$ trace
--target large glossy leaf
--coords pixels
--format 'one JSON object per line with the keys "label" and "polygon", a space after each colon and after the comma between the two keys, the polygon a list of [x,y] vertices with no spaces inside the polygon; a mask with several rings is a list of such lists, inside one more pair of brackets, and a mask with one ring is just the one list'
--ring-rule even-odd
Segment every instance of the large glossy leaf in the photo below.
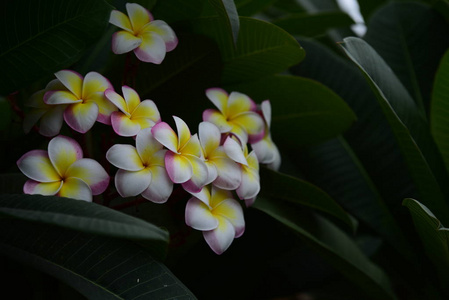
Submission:
{"label": "large glossy leaf", "polygon": [[445,162],[446,169],[449,170],[449,141],[448,137],[449,131],[449,117],[448,113],[449,109],[449,51],[446,51],[446,53],[442,59],[437,73],[435,78],[431,106],[430,116],[431,126],[431,131]]}
{"label": "large glossy leaf", "polygon": [[426,4],[415,2],[393,2],[377,10],[368,24],[368,29],[364,39],[367,43],[371,45],[390,67],[420,108],[427,111],[429,105],[434,75],[441,57],[449,45],[449,39],[445,38],[449,35],[449,26],[442,16]]}
{"label": "large glossy leaf", "polygon": [[369,21],[373,13],[378,9],[388,2],[387,0],[358,0],[359,8],[362,15],[366,23]]}
{"label": "large glossy leaf", "polygon": [[449,297],[449,289],[447,285],[449,278],[449,229],[443,226],[443,225],[435,215],[424,205],[415,199],[408,198],[403,201],[403,205],[407,207],[410,211],[416,231],[417,231],[420,237],[428,256],[436,268],[440,279],[441,286],[446,292]]}
{"label": "large glossy leaf", "polygon": [[228,29],[231,34],[232,39],[235,45],[237,42],[240,24],[238,13],[235,5],[234,0],[209,0],[209,2],[215,9],[220,17],[224,20],[227,25]]}
{"label": "large glossy leaf", "polygon": [[344,211],[340,205],[325,192],[316,186],[306,181],[285,174],[270,170],[266,168],[261,168],[261,197],[281,199],[300,204],[325,212],[339,219],[345,223],[355,231],[356,227],[355,221]]}
{"label": "large glossy leaf", "polygon": [[168,232],[150,223],[94,203],[90,203],[83,201],[53,196],[2,194],[0,198],[0,215],[17,218],[21,220],[42,223],[86,233],[107,236],[113,238],[124,238],[137,241],[146,246],[159,258],[164,257],[168,241]]}
{"label": "large glossy leaf", "polygon": [[[195,299],[195,297],[163,264],[153,258],[151,253],[131,241],[98,235],[47,224],[31,222],[17,219],[0,218],[0,254],[23,264],[27,265],[52,276],[72,287],[89,299],[121,299]],[[2,277],[7,275],[2,270]]]}
{"label": "large glossy leaf", "polygon": [[294,38],[284,30],[270,23],[259,20],[246,17],[240,17],[240,29],[236,48],[229,38],[226,23],[218,17],[209,17],[196,20],[187,25],[196,33],[205,35],[213,39],[217,44],[221,52],[224,65],[223,69],[222,78],[223,83],[226,84],[251,80],[280,72],[295,64],[299,63],[305,57],[305,52]]}
{"label": "large glossy leaf", "polygon": [[261,210],[293,230],[318,253],[322,255],[326,260],[345,276],[358,285],[367,293],[363,298],[382,299],[395,299],[387,275],[377,266],[370,261],[350,238],[333,224],[324,218],[314,214],[301,212],[297,210],[293,207],[282,201],[273,199],[269,200],[261,197],[254,204],[256,208]]}
{"label": "large glossy leaf", "polygon": [[24,84],[48,75],[61,69],[66,68],[75,62],[86,49],[92,44],[104,33],[112,7],[103,0],[77,0],[59,1],[55,0],[45,1],[39,0],[33,1],[19,0],[17,1],[7,1],[2,3],[0,11],[0,32],[2,39],[0,46],[0,69],[6,70],[0,78],[0,94],[5,94],[21,88]]}
{"label": "large glossy leaf", "polygon": [[272,107],[272,133],[274,141],[283,147],[283,146],[295,148],[301,145],[316,143],[335,136],[346,130],[356,119],[352,111],[340,97],[322,84],[316,81],[295,76],[280,75],[276,75],[260,79],[257,81],[229,86],[228,89],[238,91],[245,93],[259,103],[266,99],[270,100]]}
{"label": "large glossy leaf", "polygon": [[325,34],[328,29],[342,27],[347,27],[355,23],[346,13],[339,11],[328,12],[295,14],[273,21],[274,24],[284,29],[293,35],[308,36],[312,37],[315,36]]}
{"label": "large glossy leaf", "polygon": [[[439,161],[440,157],[436,149],[421,111],[417,107],[403,86],[382,58],[365,42],[358,38],[346,38],[342,46],[349,57],[360,69],[368,81],[393,131],[399,146],[424,204],[434,211],[438,212],[442,220],[449,220],[449,208],[446,202],[442,189],[447,187],[445,182],[447,175],[445,170],[441,170],[442,166]],[[441,186],[438,181],[442,182]]]}
{"label": "large glossy leaf", "polygon": [[261,11],[265,8],[270,6],[271,4],[275,4],[280,1],[276,0],[235,0],[235,4],[237,8],[239,15],[244,16],[251,16]]}

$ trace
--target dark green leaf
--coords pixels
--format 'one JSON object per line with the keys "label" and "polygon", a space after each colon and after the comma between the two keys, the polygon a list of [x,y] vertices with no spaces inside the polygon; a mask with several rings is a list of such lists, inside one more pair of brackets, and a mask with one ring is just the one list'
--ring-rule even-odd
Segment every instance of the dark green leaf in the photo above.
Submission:
{"label": "dark green leaf", "polygon": [[366,293],[365,298],[369,297],[373,299],[396,299],[390,287],[389,280],[385,273],[368,259],[348,236],[334,225],[324,218],[317,215],[301,212],[288,205],[284,202],[265,199],[261,197],[253,205],[293,230],[318,253],[322,255],[326,260],[345,276],[361,287]]}
{"label": "dark green leaf", "polygon": [[358,0],[359,8],[362,15],[366,23],[369,21],[373,13],[383,5],[387,3],[389,1],[385,0]]}
{"label": "dark green leaf", "polygon": [[169,24],[174,22],[194,19],[200,16],[203,12],[205,8],[205,4],[209,4],[205,1],[201,0],[191,0],[187,1],[183,0],[161,0],[156,2],[156,4],[151,11],[156,20],[157,19],[163,20]]}
{"label": "dark green leaf", "polygon": [[159,257],[164,257],[168,241],[168,233],[156,226],[150,223],[96,204],[78,200],[53,196],[4,194],[0,196],[0,215],[17,218],[24,220],[47,224],[87,233],[94,234],[116,238],[124,238],[137,241],[149,247],[153,254]]}
{"label": "dark green leaf", "polygon": [[227,25],[228,29],[231,34],[234,44],[238,43],[237,42],[240,24],[239,19],[238,13],[235,5],[234,0],[209,0],[209,1],[218,13],[219,17],[223,19]]}
{"label": "dark green leaf", "polygon": [[[441,170],[442,165],[438,161],[440,157],[436,151],[435,146],[428,131],[428,126],[424,119],[423,115],[400,82],[382,58],[363,40],[356,38],[346,38],[342,46],[349,57],[360,69],[368,81],[395,135],[397,141],[422,200],[428,207],[442,215],[441,220],[449,219],[449,209],[441,188],[446,188],[446,175],[445,170]],[[437,181],[441,179],[442,185]]]}
{"label": "dark green leaf", "polygon": [[309,14],[307,13],[290,15],[281,19],[273,21],[274,24],[284,29],[294,35],[307,36],[311,37],[324,34],[331,28],[346,27],[355,23],[350,16],[343,12],[337,11],[330,12],[325,12]]}
{"label": "dark green leaf", "polygon": [[68,67],[75,62],[88,47],[92,44],[104,33],[112,7],[102,0],[77,0],[59,1],[55,0],[47,1],[38,0],[32,1],[19,0],[17,1],[7,1],[2,3],[0,11],[0,32],[3,38],[0,47],[0,68],[7,71],[0,78],[0,94],[6,94],[23,87],[24,84]]}
{"label": "dark green leaf", "polygon": [[270,5],[274,3],[279,2],[278,0],[235,0],[235,4],[237,8],[239,15],[244,16],[251,16],[261,11],[265,8],[270,6]]}
{"label": "dark green leaf", "polygon": [[192,293],[161,263],[153,258],[149,252],[130,241],[82,232],[48,224],[37,223],[14,219],[0,219],[0,254],[46,273],[71,286],[89,299],[173,299],[195,299]]}
{"label": "dark green leaf", "polygon": [[347,214],[328,194],[316,186],[306,181],[284,174],[264,168],[261,168],[261,197],[268,198],[281,199],[300,204],[325,212],[339,219],[348,225],[355,231],[356,227],[356,221]]}
{"label": "dark green leaf", "polygon": [[269,99],[272,106],[272,133],[274,141],[280,145],[294,148],[303,145],[316,143],[335,136],[347,129],[355,120],[355,116],[352,111],[340,97],[320,83],[312,80],[295,76],[277,75],[264,78],[257,81],[230,86],[228,89],[242,92],[247,94],[257,102]]}

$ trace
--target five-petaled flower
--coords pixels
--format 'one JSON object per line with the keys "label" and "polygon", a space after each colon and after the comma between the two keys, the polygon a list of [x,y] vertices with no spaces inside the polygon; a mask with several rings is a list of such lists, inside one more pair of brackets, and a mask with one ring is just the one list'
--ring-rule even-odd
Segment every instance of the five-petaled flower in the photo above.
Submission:
{"label": "five-petaled flower", "polygon": [[264,135],[264,122],[260,115],[256,111],[257,105],[246,95],[235,91],[228,95],[228,93],[222,89],[218,88],[211,88],[205,91],[208,98],[218,109],[206,109],[203,113],[203,120],[213,123],[219,128],[222,133],[233,133],[239,138],[242,144],[246,144],[248,141],[254,143],[262,139]]}
{"label": "five-petaled flower", "polygon": [[44,102],[49,105],[66,104],[68,105],[64,112],[64,118],[67,124],[73,129],[81,133],[85,133],[94,126],[95,121],[110,125],[110,117],[113,112],[118,110],[111,102],[107,100],[104,94],[104,90],[113,88],[110,82],[100,74],[96,72],[89,72],[84,78],[79,74],[73,71],[67,70],[62,70],[55,73],[56,78],[65,86],[66,90],[52,90],[45,93],[44,98]]}
{"label": "five-petaled flower", "polygon": [[234,199],[230,191],[224,190],[209,185],[204,187],[201,199],[194,196],[187,202],[185,213],[185,221],[187,225],[195,229],[203,232],[203,236],[210,247],[216,254],[222,254],[231,244],[234,239],[239,237],[244,233],[245,227],[245,222],[241,205]]}
{"label": "five-petaled flower", "polygon": [[122,86],[123,97],[121,96],[112,89],[108,89],[104,92],[107,99],[120,109],[120,111],[113,112],[111,116],[111,123],[114,130],[119,136],[135,136],[142,129],[151,127],[160,121],[160,114],[154,102],[148,99],[141,102],[139,96],[135,90],[127,86]]}
{"label": "five-petaled flower", "polygon": [[126,6],[127,15],[117,10],[112,10],[109,22],[123,30],[114,33],[112,39],[112,51],[116,54],[121,54],[133,51],[139,60],[152,63],[159,64],[164,60],[166,53],[172,51],[178,45],[178,40],[174,32],[168,24],[161,20],[155,20],[149,11],[140,5],[135,3],[127,3]]}
{"label": "five-petaled flower", "polygon": [[17,162],[19,168],[29,179],[25,184],[23,189],[25,194],[31,194],[54,195],[88,201],[92,201],[92,195],[97,195],[103,193],[109,184],[109,176],[101,165],[95,160],[88,158],[83,158],[83,153],[81,147],[74,139],[60,135],[55,137],[49,142],[48,151],[42,150],[32,150],[23,155]]}
{"label": "five-petaled flower", "polygon": [[165,169],[165,165],[164,161],[167,150],[157,141],[153,138],[150,127],[140,131],[136,137],[136,147],[125,144],[118,144],[114,145],[107,151],[106,156],[109,162],[113,165],[119,168],[115,176],[115,185],[119,194],[123,197],[135,196],[140,194],[145,198],[156,203],[165,203],[173,191],[173,183],[170,179]]}

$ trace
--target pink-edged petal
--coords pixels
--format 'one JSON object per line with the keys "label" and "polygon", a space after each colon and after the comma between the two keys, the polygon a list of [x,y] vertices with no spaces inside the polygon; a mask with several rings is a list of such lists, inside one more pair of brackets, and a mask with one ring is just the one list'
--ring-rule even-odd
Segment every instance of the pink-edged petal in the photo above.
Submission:
{"label": "pink-edged petal", "polygon": [[255,151],[251,151],[246,157],[246,158],[248,162],[248,166],[253,169],[257,171],[259,170],[259,162],[257,157]]}
{"label": "pink-edged petal", "polygon": [[182,184],[183,188],[187,191],[192,193],[196,193],[200,192],[203,187],[207,184],[208,178],[208,169],[206,165],[203,160],[195,156],[187,155],[184,157],[188,159],[192,167],[192,175],[190,179],[186,182]]}
{"label": "pink-edged petal", "polygon": [[232,117],[245,112],[252,111],[256,109],[256,105],[253,100],[248,97],[247,95],[237,92],[231,92],[228,99],[227,108],[228,109],[227,114],[228,116]]}
{"label": "pink-edged petal", "polygon": [[166,46],[166,51],[169,52],[176,48],[178,41],[177,37],[175,33],[172,29],[165,21],[159,20],[155,20],[145,25],[142,31],[151,31],[156,33],[161,36],[161,37],[164,41]]}
{"label": "pink-edged petal", "polygon": [[147,199],[155,203],[159,203],[161,204],[166,202],[170,196],[173,190],[173,183],[170,179],[164,167],[157,166],[153,166],[150,168],[152,175],[152,179],[149,186],[146,190],[142,192],[142,196]]}
{"label": "pink-edged petal", "polygon": [[135,108],[132,112],[132,118],[144,118],[149,119],[155,123],[159,122],[161,119],[159,111],[155,104],[152,100],[147,99],[137,104]]}
{"label": "pink-edged petal", "polygon": [[177,130],[178,142],[178,149],[181,149],[188,142],[191,137],[191,133],[189,128],[187,124],[180,118],[176,116],[172,116],[175,122]]}
{"label": "pink-edged petal", "polygon": [[[210,88],[206,90],[206,95],[209,100],[215,105],[222,114],[227,115],[227,104],[229,95],[226,91],[220,88]],[[203,114],[203,118],[204,120],[204,116]]]}
{"label": "pink-edged petal", "polygon": [[160,122],[152,127],[151,131],[155,139],[160,143],[171,151],[177,153],[178,151],[178,138],[176,134],[172,128],[166,123],[164,122]]}
{"label": "pink-edged petal", "polygon": [[239,140],[242,145],[246,145],[248,141],[248,134],[246,130],[239,125],[235,123],[230,123],[232,124],[232,128],[230,132]]}
{"label": "pink-edged petal", "polygon": [[225,141],[223,145],[224,150],[225,152],[228,156],[230,158],[234,161],[243,165],[247,165],[248,163],[244,154],[242,147],[239,142],[238,142],[234,139],[230,137],[228,137]]}
{"label": "pink-edged petal", "polygon": [[266,135],[265,138],[256,143],[251,144],[251,147],[255,153],[259,162],[264,164],[268,164],[273,162],[275,158],[275,152],[277,149],[273,143],[269,135]]}
{"label": "pink-edged petal", "polygon": [[96,161],[92,159],[88,158],[84,158],[77,161],[70,166],[66,173],[67,177],[73,177],[78,178],[82,180],[89,185],[93,195],[98,195],[105,191],[105,190],[109,184],[110,177],[103,167]]}
{"label": "pink-edged petal", "polygon": [[69,105],[64,112],[64,119],[69,126],[76,131],[81,132],[79,133],[84,133],[91,129],[97,119],[98,115],[99,109],[97,104],[93,102],[86,103],[80,103]]}
{"label": "pink-edged petal", "polygon": [[117,172],[115,176],[115,185],[119,194],[123,197],[128,197],[135,196],[140,194],[147,189],[150,184],[152,177],[151,171],[147,168],[139,171],[128,171],[120,169]]}
{"label": "pink-edged petal", "polygon": [[220,202],[220,204],[213,208],[213,213],[215,216],[219,215],[225,218],[231,222],[235,229],[235,237],[240,237],[244,233],[245,229],[245,223],[242,206],[237,201],[233,199],[228,198]]}
{"label": "pink-edged petal", "polygon": [[118,135],[123,136],[129,137],[137,135],[141,128],[140,124],[132,120],[127,116],[121,112],[114,112],[111,116],[111,124],[114,130]]}
{"label": "pink-edged petal", "polygon": [[152,21],[153,19],[152,15],[150,13],[147,9],[136,3],[126,3],[126,10],[128,15],[134,32],[138,32],[144,25]]}
{"label": "pink-edged petal", "polygon": [[91,72],[87,73],[84,78],[82,90],[82,96],[85,101],[89,101],[90,96],[99,92],[103,92],[108,89],[112,89],[113,87],[109,80],[107,79],[102,75],[96,72]]}
{"label": "pink-edged petal", "polygon": [[240,186],[241,182],[241,167],[235,162],[229,158],[225,157],[221,157],[219,158],[215,158],[213,161],[217,169],[217,178],[213,182],[214,185],[222,189],[229,190],[235,190]]}
{"label": "pink-edged petal", "polygon": [[25,117],[23,121],[23,129],[26,135],[30,132],[33,127],[39,120],[47,111],[47,109],[38,108],[36,109],[37,108],[33,109],[27,113],[26,113]]}
{"label": "pink-edged petal", "polygon": [[112,89],[108,89],[104,91],[104,93],[105,97],[113,104],[123,113],[127,116],[130,117],[131,115],[128,109],[127,104],[124,98]]}
{"label": "pink-edged petal", "polygon": [[25,194],[37,194],[50,196],[51,195],[56,195],[59,191],[62,186],[63,182],[64,181],[48,182],[44,182],[46,183],[39,182],[32,180],[27,180],[24,185],[23,190]]}
{"label": "pink-edged petal", "polygon": [[130,87],[125,85],[126,86],[122,86],[122,92],[127,105],[127,110],[131,115],[133,112],[136,108],[141,102],[140,98],[138,94],[135,90]]}
{"label": "pink-edged petal", "polygon": [[206,157],[210,154],[217,148],[220,146],[221,136],[221,135],[220,131],[218,127],[212,123],[208,122],[201,122],[199,125],[199,129],[198,133],[201,145],[203,150]]}
{"label": "pink-edged petal", "polygon": [[240,114],[232,119],[232,123],[237,124],[243,128],[247,131],[249,135],[256,135],[262,133],[262,138],[264,131],[265,127],[265,123],[260,115],[254,112],[246,112]]}
{"label": "pink-edged petal", "polygon": [[134,51],[138,59],[145,62],[150,62],[156,64],[160,64],[164,60],[166,53],[166,48],[164,40],[156,33],[148,32],[141,34],[142,42]]}
{"label": "pink-edged petal", "polygon": [[215,109],[207,109],[203,112],[202,117],[204,122],[205,121],[212,123],[218,127],[221,133],[226,133],[232,130],[232,125],[228,123],[228,122],[223,114],[219,111]]}
{"label": "pink-edged petal", "polygon": [[206,185],[211,183],[217,179],[218,173],[216,165],[211,161],[206,161],[205,163],[207,168],[207,172],[208,174],[206,183],[205,183]]}
{"label": "pink-edged petal", "polygon": [[191,198],[187,203],[185,211],[185,221],[187,225],[197,230],[205,231],[206,230],[211,230],[215,229],[219,225],[218,221],[215,217],[211,212],[209,207],[203,202],[196,198]]}
{"label": "pink-edged petal", "polygon": [[45,103],[50,105],[65,104],[71,104],[78,103],[82,102],[82,99],[73,94],[72,92],[68,91],[49,91],[45,93],[44,97],[44,101]]}
{"label": "pink-edged petal", "polygon": [[56,170],[53,166],[48,156],[48,152],[44,150],[31,150],[23,155],[17,162],[18,167],[22,173],[26,175],[29,178],[39,182],[51,182],[60,181],[60,177]]}
{"label": "pink-edged petal", "polygon": [[279,151],[276,145],[274,144],[273,143],[274,147],[274,160],[266,166],[268,167],[268,168],[276,171],[279,170],[281,163],[281,156]]}
{"label": "pink-edged petal", "polygon": [[112,49],[113,53],[118,54],[122,54],[127,53],[138,48],[142,43],[142,39],[127,31],[117,31],[119,32],[115,32],[112,36]]}
{"label": "pink-edged petal", "polygon": [[129,171],[138,171],[144,169],[144,165],[143,165],[140,157],[135,147],[131,145],[123,144],[115,144],[107,151],[106,156],[107,159],[111,164],[120,169],[123,169]]}
{"label": "pink-edged petal", "polygon": [[261,104],[261,109],[263,117],[266,123],[268,128],[270,128],[271,124],[271,116],[272,112],[271,108],[271,104],[269,100],[264,100]]}
{"label": "pink-edged petal", "polygon": [[202,155],[202,151],[200,143],[197,134],[192,135],[190,138],[179,151],[184,155],[192,155],[197,157],[201,157]]}
{"label": "pink-edged petal", "polygon": [[203,231],[203,236],[210,247],[215,253],[219,255],[226,251],[233,241],[235,237],[235,230],[233,226],[230,221],[225,218],[220,216],[216,216],[219,224],[217,228],[209,231]]}
{"label": "pink-edged petal", "polygon": [[236,189],[236,192],[240,199],[244,200],[256,197],[260,190],[260,179],[258,171],[251,168],[245,167],[243,167],[242,177],[242,181],[240,186]]}
{"label": "pink-edged petal", "polygon": [[172,152],[167,150],[165,157],[165,164],[167,172],[171,180],[175,183],[183,183],[187,181],[192,177],[193,173],[193,168],[191,164],[190,160],[183,156]]}
{"label": "pink-edged petal", "polygon": [[78,178],[67,178],[64,182],[58,194],[59,196],[92,202],[92,193],[90,188],[89,185],[82,180]]}
{"label": "pink-edged petal", "polygon": [[151,128],[157,123],[147,118],[131,118],[134,123],[139,124],[141,129],[150,128]]}
{"label": "pink-edged petal", "polygon": [[113,112],[118,111],[117,107],[114,105],[109,101],[107,99],[104,95],[104,92],[97,92],[92,94],[91,94],[87,100],[86,98],[86,103],[95,103],[98,107],[98,112],[97,121],[110,126],[111,122],[110,117]]}
{"label": "pink-edged petal", "polygon": [[112,10],[110,15],[109,22],[110,23],[118,27],[127,31],[132,32],[132,26],[130,22],[129,17],[125,14],[117,10]]}
{"label": "pink-edged petal", "polygon": [[51,137],[55,136],[59,133],[63,123],[63,113],[67,106],[65,105],[58,105],[49,110],[42,116],[39,127],[39,133],[44,136]]}
{"label": "pink-edged petal", "polygon": [[48,90],[44,89],[46,90],[40,90],[31,95],[29,99],[25,102],[25,106],[29,107],[38,108],[45,108],[46,106],[44,101],[43,100],[44,95]]}
{"label": "pink-edged petal", "polygon": [[52,164],[62,178],[65,178],[66,172],[71,165],[83,157],[83,153],[82,149],[78,143],[72,138],[60,135],[54,138],[49,142],[48,147],[48,155]]}
{"label": "pink-edged petal", "polygon": [[253,205],[256,199],[256,197],[253,198],[245,199],[244,198],[245,206],[249,208],[250,207]]}
{"label": "pink-edged petal", "polygon": [[68,70],[62,70],[55,73],[56,78],[71,92],[75,95],[76,98],[81,99],[82,97],[82,93],[83,77],[78,73],[74,71]]}
{"label": "pink-edged petal", "polygon": [[[139,155],[143,163],[148,165],[153,162],[152,158],[155,153],[163,149],[163,145],[161,144],[154,138],[150,128],[146,128],[141,130],[140,130],[136,137],[136,148]],[[164,150],[161,152],[164,156],[166,150]],[[163,159],[158,163],[164,163]],[[164,164],[160,165],[164,167]]]}
{"label": "pink-edged petal", "polygon": [[67,90],[67,89],[62,82],[58,79],[52,79],[47,85],[45,89],[48,90]]}
{"label": "pink-edged petal", "polygon": [[205,185],[199,192],[195,193],[189,193],[197,199],[201,201],[209,207],[210,207],[211,190],[211,186],[209,185]]}

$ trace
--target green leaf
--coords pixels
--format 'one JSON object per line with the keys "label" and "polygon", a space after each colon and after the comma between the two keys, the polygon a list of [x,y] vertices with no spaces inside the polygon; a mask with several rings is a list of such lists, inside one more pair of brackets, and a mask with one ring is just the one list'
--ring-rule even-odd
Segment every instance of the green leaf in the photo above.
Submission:
{"label": "green leaf", "polygon": [[449,46],[449,26],[445,19],[429,6],[419,2],[393,2],[379,9],[372,17],[369,23],[367,32],[363,39],[384,59],[413,98],[421,110],[428,111],[434,76],[441,57]]}
{"label": "green leaf", "polygon": [[227,84],[257,79],[272,74],[278,73],[299,62],[304,58],[305,52],[294,38],[284,30],[270,23],[246,17],[240,17],[240,30],[236,48],[230,40],[225,22],[219,18],[215,17],[209,17],[196,20],[183,26],[190,26],[191,30],[196,33],[205,35],[213,39],[217,44],[221,52],[224,65],[222,75],[222,80],[223,84]]}
{"label": "green leaf", "polygon": [[170,299],[195,299],[195,297],[163,264],[153,258],[151,253],[131,241],[73,230],[54,225],[30,222],[17,219],[4,219],[0,220],[0,254],[41,271],[52,276],[74,288],[89,299]]}
{"label": "green leaf", "polygon": [[359,8],[362,15],[366,23],[369,21],[373,13],[389,1],[385,0],[358,0]]}
{"label": "green leaf", "polygon": [[45,1],[39,0],[33,1],[19,0],[5,2],[0,13],[0,33],[3,37],[0,46],[0,68],[7,71],[0,78],[0,94],[6,94],[21,88],[25,84],[51,74],[76,62],[86,49],[98,39],[104,33],[112,7],[102,0],[75,0],[61,1],[55,0]]}
{"label": "green leaf", "polygon": [[325,192],[316,186],[306,181],[281,173],[265,168],[261,168],[260,172],[261,178],[261,197],[266,198],[273,198],[285,200],[307,206],[327,213],[339,219],[345,223],[355,232],[357,224],[355,220],[343,210],[341,206]]}
{"label": "green leaf", "polygon": [[223,19],[227,25],[228,29],[231,34],[234,44],[237,44],[239,29],[240,25],[238,13],[235,5],[234,0],[208,0],[218,13],[219,17]]}
{"label": "green leaf", "polygon": [[278,0],[235,0],[235,4],[239,15],[244,16],[251,16],[259,12],[273,4],[279,2]]}
{"label": "green leaf", "polygon": [[347,235],[330,222],[324,218],[314,214],[301,212],[284,202],[280,201],[269,200],[261,197],[254,203],[254,207],[266,213],[296,232],[308,244],[342,274],[361,287],[366,293],[365,298],[369,297],[373,299],[396,299],[391,289],[388,277],[381,269],[370,261]]}
{"label": "green leaf", "polygon": [[335,136],[346,130],[354,122],[356,118],[353,112],[339,96],[320,83],[312,80],[295,76],[279,75],[275,75],[251,82],[228,86],[228,90],[239,91],[246,94],[257,102],[269,99],[272,107],[272,122],[271,129],[273,138],[276,143],[282,146],[293,148],[303,145],[317,143]]}
{"label": "green leaf", "polygon": [[443,157],[446,168],[449,172],[449,141],[448,137],[449,131],[449,117],[447,113],[449,110],[449,49],[442,59],[438,70],[435,77],[431,106],[430,117],[431,131],[437,145]]}
{"label": "green leaf", "polygon": [[295,14],[273,21],[273,23],[287,31],[291,34],[311,37],[321,35],[326,33],[326,31],[332,28],[347,27],[355,23],[347,13],[337,11],[328,12]]}
{"label": "green leaf", "polygon": [[161,1],[157,1],[151,12],[156,19],[163,20],[169,24],[174,22],[195,19],[202,15],[205,8],[205,4],[209,4],[203,0],[191,0],[187,1],[183,0],[163,0]]}
{"label": "green leaf", "polygon": [[96,204],[78,200],[53,196],[4,194],[0,196],[0,215],[17,218],[23,220],[37,222],[87,233],[105,236],[113,238],[124,238],[136,241],[146,246],[151,250],[153,254],[160,258],[164,257],[168,241],[168,233],[156,226],[150,223]]}
{"label": "green leaf", "polygon": [[[361,70],[376,96],[379,103],[393,131],[404,158],[423,202],[433,210],[441,214],[441,219],[449,221],[449,209],[442,190],[447,175],[438,161],[440,157],[428,131],[428,126],[420,111],[398,79],[384,61],[367,43],[360,39],[351,37],[345,39],[342,45],[347,55]],[[441,186],[437,180],[441,180]]]}
{"label": "green leaf", "polygon": [[414,199],[408,198],[403,200],[403,205],[407,207],[410,210],[415,228],[419,235],[426,251],[427,255],[437,269],[440,280],[441,286],[449,296],[449,289],[447,285],[449,278],[449,229],[444,227],[438,219],[426,206]]}

